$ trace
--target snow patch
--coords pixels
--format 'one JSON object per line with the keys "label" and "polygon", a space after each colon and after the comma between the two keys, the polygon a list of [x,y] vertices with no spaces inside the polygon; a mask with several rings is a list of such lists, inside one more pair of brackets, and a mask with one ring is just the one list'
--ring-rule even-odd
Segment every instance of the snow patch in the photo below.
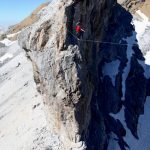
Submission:
{"label": "snow patch", "polygon": [[132,49],[132,46],[137,43],[135,43],[136,37],[135,32],[133,32],[133,35],[129,37],[126,38],[128,39],[125,39],[128,45],[127,46],[127,51],[126,52],[128,61],[125,68],[124,69],[122,77],[122,91],[123,95],[122,100],[125,100],[125,94],[126,84],[126,80],[130,70],[131,58],[134,53]]}
{"label": "snow patch", "polygon": [[113,61],[109,63],[105,63],[102,70],[103,70],[103,75],[106,76],[108,75],[111,79],[112,80],[112,84],[115,86],[116,75],[118,74],[118,70],[120,63],[120,61],[118,60],[114,60],[116,61]]}
{"label": "snow patch", "polygon": [[0,58],[0,63],[3,63],[5,60],[10,59],[14,56],[10,53],[7,53],[1,57]]}
{"label": "snow patch", "polygon": [[[149,61],[150,59],[147,59],[147,61],[144,62],[144,61],[138,60],[138,62],[143,68],[144,69],[144,76],[148,79],[150,78],[150,67],[149,64],[148,65],[146,63],[149,63],[150,61]],[[150,58],[150,54],[149,54],[149,58]],[[149,53],[149,52],[148,52]],[[147,55],[147,54],[146,55]]]}
{"label": "snow patch", "polygon": [[117,139],[118,139],[116,135],[113,133],[112,134],[111,132],[110,137],[107,150],[120,150],[119,143],[118,145]]}
{"label": "snow patch", "polygon": [[121,110],[116,114],[110,113],[109,115],[113,117],[113,118],[117,120],[117,119],[121,121],[121,123],[125,125],[126,123],[125,122],[124,111],[125,107],[123,106]]}
{"label": "snow patch", "polygon": [[149,18],[148,20],[148,17],[139,10],[137,10],[136,13],[146,22],[148,22]]}
{"label": "snow patch", "polygon": [[7,46],[9,46],[13,44],[15,42],[13,41],[8,40],[10,39],[5,38],[4,40],[0,41],[2,43],[6,45]]}
{"label": "snow patch", "polygon": [[19,34],[21,31],[19,31],[19,32],[7,35],[7,38],[11,38]]}
{"label": "snow patch", "polygon": [[[136,143],[137,141],[137,139],[135,139],[128,128],[127,128],[125,120],[124,112],[125,108],[123,106],[121,110],[119,110],[121,111],[116,114],[114,114],[110,113],[110,117],[111,115],[114,119],[118,120],[116,119],[120,120],[120,121],[125,129],[126,131],[126,136],[124,138],[125,142],[129,145],[131,150],[142,150],[140,149],[135,149],[130,147],[134,144],[132,143]],[[120,148],[118,149],[114,149],[116,150],[120,150]],[[114,142],[116,141],[111,141]]]}
{"label": "snow patch", "polygon": [[[123,106],[120,112],[116,114],[114,114],[110,113],[110,117],[111,116],[115,119],[119,119],[124,127],[126,131],[126,136],[124,138],[125,142],[127,142],[128,146],[129,144],[131,150],[149,150],[150,148],[150,131],[149,133],[150,125],[149,121],[150,113],[150,96],[148,96],[144,105],[144,115],[140,115],[139,120],[138,126],[138,130],[139,140],[135,139],[133,135],[132,135],[130,131],[127,127],[125,122],[124,113],[124,109],[125,109]],[[115,140],[111,140],[111,146],[112,144],[116,145],[116,141]],[[120,150],[120,147],[119,149],[116,148],[116,149],[113,150]],[[111,148],[110,150],[112,150]]]}
{"label": "snow patch", "polygon": [[150,65],[150,51],[149,52],[148,51],[144,57],[145,57],[145,64]]}
{"label": "snow patch", "polygon": [[7,150],[32,150],[30,149],[42,150],[49,149],[58,150],[59,143],[58,137],[50,132],[47,125],[45,114],[43,108],[44,108],[41,95],[37,92],[35,83],[34,82],[31,63],[28,61],[23,50],[19,50],[16,41],[15,43],[8,47],[6,47],[6,52],[5,57],[12,52],[13,58],[7,62],[7,63],[0,67],[0,149]]}

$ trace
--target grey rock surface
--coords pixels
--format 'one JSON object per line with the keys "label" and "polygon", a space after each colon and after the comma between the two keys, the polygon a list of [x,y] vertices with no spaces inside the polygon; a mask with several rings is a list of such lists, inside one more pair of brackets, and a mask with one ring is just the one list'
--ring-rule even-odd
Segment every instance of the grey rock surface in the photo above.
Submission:
{"label": "grey rock surface", "polygon": [[[85,33],[84,39],[92,38],[100,40],[104,32],[102,29],[107,26],[107,23],[111,14],[112,5],[115,4],[115,1],[103,1],[101,4],[101,1],[86,1],[78,3],[74,5],[71,0],[67,0],[69,1],[64,1],[52,3],[42,12],[40,21],[39,21],[32,26],[27,28],[19,37],[20,41],[20,45],[26,50],[28,57],[32,62],[34,70],[34,77],[37,84],[37,89],[43,94],[46,108],[47,108],[47,117],[52,130],[59,134],[63,143],[65,149],[69,149],[73,148],[80,149],[85,149],[86,144],[84,144],[89,135],[87,133],[88,128],[91,117],[91,110],[90,106],[92,95],[94,89],[92,73],[92,69],[96,69],[96,66],[92,68],[95,63],[95,58],[91,58],[93,51],[93,44],[87,45],[86,43],[78,42],[69,32],[75,33],[73,29],[77,20],[82,18],[84,14],[84,17],[82,23],[85,29],[90,31]],[[89,15],[92,15],[92,21],[89,17]],[[103,9],[106,13],[101,13]],[[74,15],[75,20],[73,20],[72,15]],[[99,16],[94,15],[99,13]]]}
{"label": "grey rock surface", "polygon": [[[149,83],[144,75],[144,71],[138,60],[144,61],[143,55],[139,48],[137,43],[134,47],[136,40],[136,35],[134,27],[131,23],[133,18],[133,16],[114,0],[92,0],[94,1],[84,0],[74,4],[72,0],[63,0],[59,1],[53,1],[43,10],[39,14],[40,20],[24,30],[19,36],[19,43],[26,52],[33,65],[34,79],[37,85],[37,89],[43,96],[47,118],[51,130],[60,136],[61,145],[60,146],[62,150],[81,150],[85,149],[92,150],[107,150],[109,146],[110,134],[113,133],[116,135],[116,139],[121,150],[125,150],[130,147],[124,139],[126,135],[126,130],[120,120],[113,117],[109,114],[117,114],[124,106],[125,110],[125,122],[128,128],[134,137],[138,139],[137,127],[139,117],[143,112],[146,97],[149,93],[147,89]],[[78,41],[74,30],[76,22],[80,21],[85,31],[82,39]],[[113,62],[118,63],[118,71],[113,77],[114,69],[109,76],[106,68]],[[131,40],[129,44],[127,42],[131,37]],[[103,43],[93,41],[105,41]],[[128,57],[128,52],[132,56]],[[125,87],[123,91],[123,86]]]}

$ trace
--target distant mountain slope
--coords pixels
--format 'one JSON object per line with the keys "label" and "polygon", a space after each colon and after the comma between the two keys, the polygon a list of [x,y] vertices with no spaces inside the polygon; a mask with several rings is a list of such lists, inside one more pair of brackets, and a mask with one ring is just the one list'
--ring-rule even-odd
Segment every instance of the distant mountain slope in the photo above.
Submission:
{"label": "distant mountain slope", "polygon": [[0,35],[4,33],[5,31],[4,27],[0,26]]}
{"label": "distant mountain slope", "polygon": [[18,32],[24,28],[31,25],[32,24],[37,21],[39,17],[38,18],[38,14],[37,16],[38,12],[48,5],[48,3],[44,3],[42,4],[32,12],[32,14],[19,23],[15,25],[10,27],[8,31],[8,34],[12,34]]}

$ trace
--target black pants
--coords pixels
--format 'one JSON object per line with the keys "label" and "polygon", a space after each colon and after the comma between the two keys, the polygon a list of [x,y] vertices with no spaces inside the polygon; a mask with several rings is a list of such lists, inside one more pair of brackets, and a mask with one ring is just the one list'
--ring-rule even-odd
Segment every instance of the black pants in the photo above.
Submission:
{"label": "black pants", "polygon": [[81,31],[76,33],[77,38],[81,39],[80,38],[82,37],[83,39],[83,33],[85,32]]}
{"label": "black pants", "polygon": [[75,5],[76,4],[80,2],[82,0],[75,0],[73,1]]}

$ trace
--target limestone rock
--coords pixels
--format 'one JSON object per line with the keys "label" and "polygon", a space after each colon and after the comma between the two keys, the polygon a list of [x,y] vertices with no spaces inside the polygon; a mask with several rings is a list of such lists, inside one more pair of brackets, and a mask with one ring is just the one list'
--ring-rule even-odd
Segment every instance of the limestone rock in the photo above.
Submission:
{"label": "limestone rock", "polygon": [[[62,150],[82,150],[86,149],[93,150],[107,150],[110,144],[110,141],[115,139],[121,150],[125,150],[130,147],[124,138],[127,131],[122,122],[114,117],[117,114],[124,108],[125,120],[127,127],[135,138],[138,138],[137,129],[139,116],[143,113],[144,105],[146,97],[149,93],[149,89],[147,90],[149,83],[144,75],[144,70],[138,62],[144,60],[143,56],[137,44],[135,49],[135,42],[137,42],[135,30],[133,24],[131,24],[133,16],[114,0],[83,0],[74,4],[72,0],[64,0],[56,1],[54,0],[39,13],[39,20],[20,33],[19,38],[19,43],[26,52],[27,56],[33,64],[34,79],[37,85],[37,89],[43,96],[48,123],[51,130],[59,135],[62,144],[60,146]],[[79,41],[77,38],[74,29],[79,20],[85,32]],[[110,136],[115,133],[115,138]]]}
{"label": "limestone rock", "polygon": [[[69,33],[71,32],[75,34],[73,29],[78,19],[82,19],[82,23],[84,28],[90,32],[85,32],[84,39],[92,37],[96,39],[101,39],[101,37],[104,33],[103,28],[107,26],[107,23],[111,14],[112,5],[115,4],[115,1],[90,1],[86,0],[79,3],[75,5],[71,0],[63,1],[58,2],[52,2],[41,12],[39,21],[24,30],[19,36],[20,44],[25,50],[27,53],[28,58],[32,61],[35,81],[37,84],[38,91],[40,91],[44,98],[48,120],[52,130],[59,134],[64,147],[64,149],[68,150],[72,148],[79,149],[85,149],[86,145],[85,143],[88,136],[88,128],[91,117],[91,111],[90,106],[92,95],[94,89],[92,73],[91,67],[95,64],[95,59],[91,58],[93,51],[93,44],[88,45],[85,43],[79,42]],[[93,16],[91,21],[89,17],[90,14]],[[70,15],[74,15],[75,21]],[[97,16],[96,17],[95,13],[100,15]],[[105,13],[101,12],[105,10]]]}

